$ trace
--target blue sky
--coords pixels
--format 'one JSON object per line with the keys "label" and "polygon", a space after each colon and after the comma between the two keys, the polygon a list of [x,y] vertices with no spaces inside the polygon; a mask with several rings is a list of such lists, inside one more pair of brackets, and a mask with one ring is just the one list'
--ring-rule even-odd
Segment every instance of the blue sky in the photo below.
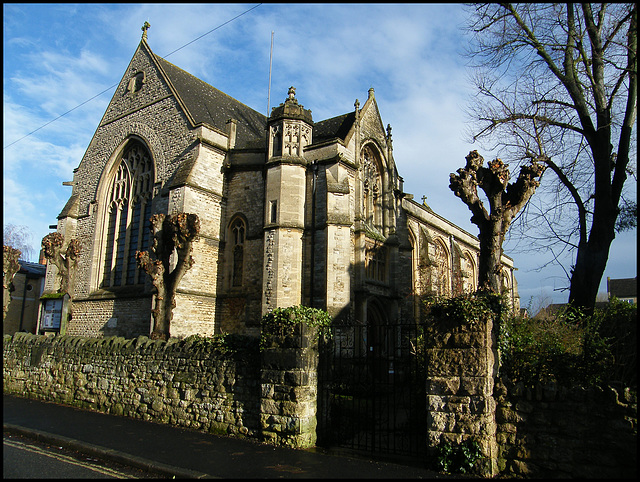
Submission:
{"label": "blue sky", "polygon": [[[70,181],[140,40],[142,23],[149,21],[148,43],[155,53],[260,112],[267,114],[271,33],[275,31],[271,88],[271,108],[285,100],[289,86],[296,86],[296,97],[318,121],[352,111],[357,98],[362,105],[373,86],[383,122],[393,127],[394,157],[406,191],[420,201],[424,195],[432,209],[472,234],[478,235],[467,208],[448,188],[449,174],[465,164],[464,156],[475,148],[489,161],[491,154],[465,141],[464,134],[468,124],[464,112],[472,92],[462,51],[467,40],[460,28],[467,17],[463,6],[454,4],[251,4],[3,4],[3,224],[25,225],[30,229],[35,253],[69,197],[72,188],[61,184]],[[515,260],[522,305],[545,305],[551,302],[565,302],[569,292],[558,291],[569,284],[562,268],[550,267],[535,271],[546,259],[510,250],[514,242],[505,243],[505,252]],[[637,230],[616,237],[600,291],[606,291],[606,277],[624,278],[637,276]],[[202,35],[198,40],[168,55]]]}

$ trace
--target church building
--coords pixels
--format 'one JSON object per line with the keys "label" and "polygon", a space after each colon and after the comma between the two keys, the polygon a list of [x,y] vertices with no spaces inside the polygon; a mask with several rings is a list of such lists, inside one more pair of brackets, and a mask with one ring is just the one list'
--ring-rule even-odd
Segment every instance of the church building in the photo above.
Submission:
{"label": "church building", "polygon": [[[78,167],[74,171],[71,196],[58,217],[57,230],[67,243],[76,238],[81,246],[72,289],[73,313],[64,330],[69,335],[133,337],[150,333],[155,292],[148,275],[136,266],[135,251],[149,251],[151,241],[149,219],[154,214],[197,213],[201,229],[193,244],[193,264],[178,285],[171,329],[171,337],[222,333],[259,333],[261,316],[275,308],[301,304],[329,311],[336,322],[385,323],[414,320],[419,310],[419,294],[432,293],[448,296],[476,290],[479,240],[403,192],[403,183],[394,160],[391,126],[384,127],[372,88],[362,104],[356,99],[353,110],[326,120],[314,120],[311,112],[298,102],[293,86],[268,118],[154,54],[144,35]],[[503,255],[503,288],[515,310],[519,305],[513,260]],[[45,291],[58,289],[55,264],[48,263]]]}

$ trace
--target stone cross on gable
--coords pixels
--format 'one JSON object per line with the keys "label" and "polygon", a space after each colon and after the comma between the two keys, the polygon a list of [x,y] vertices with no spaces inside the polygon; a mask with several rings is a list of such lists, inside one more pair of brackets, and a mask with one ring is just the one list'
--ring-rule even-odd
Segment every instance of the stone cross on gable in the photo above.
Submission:
{"label": "stone cross on gable", "polygon": [[147,31],[150,27],[150,24],[146,21],[145,21],[141,29],[143,31],[142,38],[146,40],[147,38]]}
{"label": "stone cross on gable", "polygon": [[422,197],[423,204],[427,205],[426,204],[426,201],[427,197],[428,196],[424,195]]}

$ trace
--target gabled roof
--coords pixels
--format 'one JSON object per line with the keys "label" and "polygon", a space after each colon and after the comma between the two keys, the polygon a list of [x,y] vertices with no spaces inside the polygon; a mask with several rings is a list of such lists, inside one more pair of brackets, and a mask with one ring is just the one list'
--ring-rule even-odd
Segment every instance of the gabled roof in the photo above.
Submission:
{"label": "gabled roof", "polygon": [[[237,120],[236,149],[264,149],[266,145],[266,135],[267,117],[164,59],[154,55],[144,39],[142,43],[148,50],[168,79],[187,112],[195,124],[205,123],[224,132],[228,132],[227,121],[232,118]],[[345,141],[355,122],[355,112],[351,112],[315,123],[313,127],[313,144],[334,139]],[[371,91],[368,102],[372,101]]]}
{"label": "gabled roof", "polygon": [[167,61],[159,57],[155,56],[159,64],[166,74],[186,108],[196,124],[205,123],[227,133],[227,121],[232,118],[237,120],[237,134],[235,147],[239,149],[248,148],[264,148],[266,139],[266,116],[263,115],[210,85]]}

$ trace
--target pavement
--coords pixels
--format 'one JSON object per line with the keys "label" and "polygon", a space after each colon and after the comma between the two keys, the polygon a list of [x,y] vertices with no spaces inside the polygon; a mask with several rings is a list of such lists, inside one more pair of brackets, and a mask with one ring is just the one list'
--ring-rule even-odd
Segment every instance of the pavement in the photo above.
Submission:
{"label": "pavement", "polygon": [[164,476],[180,478],[347,478],[386,479],[415,478],[420,479],[455,478],[419,467],[333,454],[316,449],[300,450],[262,444],[251,440],[220,436],[174,426],[117,416],[3,394],[3,431],[18,434],[47,443],[61,446],[103,459],[143,469]]}

